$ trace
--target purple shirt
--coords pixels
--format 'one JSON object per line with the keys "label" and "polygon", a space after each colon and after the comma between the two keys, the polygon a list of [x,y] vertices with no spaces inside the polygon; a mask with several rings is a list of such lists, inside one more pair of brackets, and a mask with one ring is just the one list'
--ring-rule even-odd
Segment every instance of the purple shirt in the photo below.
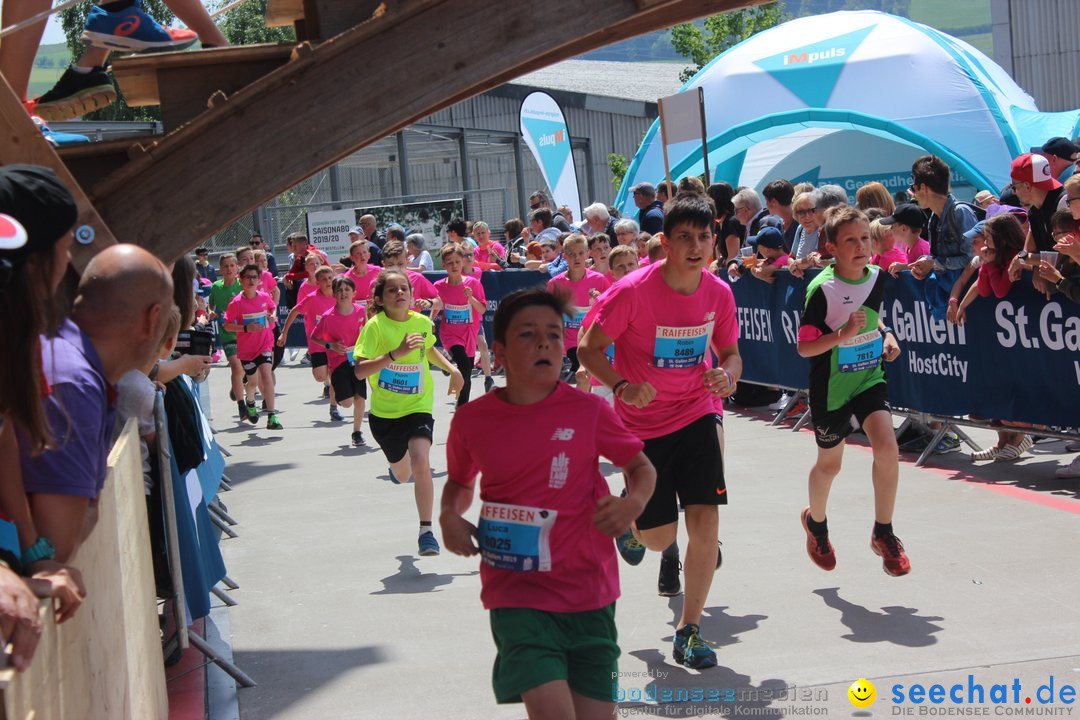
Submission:
{"label": "purple shirt", "polygon": [[43,493],[96,498],[103,487],[115,420],[115,390],[106,380],[100,359],[90,339],[70,320],[64,320],[54,338],[42,338],[43,369],[53,392],[44,400],[48,420],[56,447],[31,458],[26,451],[27,442],[20,440],[20,459],[26,493]]}

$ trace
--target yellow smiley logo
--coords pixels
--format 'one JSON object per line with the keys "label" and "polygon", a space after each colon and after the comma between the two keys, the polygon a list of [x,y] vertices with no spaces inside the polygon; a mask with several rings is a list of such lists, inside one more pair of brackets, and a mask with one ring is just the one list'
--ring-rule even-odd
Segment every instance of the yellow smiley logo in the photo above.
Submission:
{"label": "yellow smiley logo", "polygon": [[866,708],[873,704],[876,698],[876,689],[874,685],[866,679],[860,678],[849,687],[848,692],[848,697],[853,706],[860,708]]}

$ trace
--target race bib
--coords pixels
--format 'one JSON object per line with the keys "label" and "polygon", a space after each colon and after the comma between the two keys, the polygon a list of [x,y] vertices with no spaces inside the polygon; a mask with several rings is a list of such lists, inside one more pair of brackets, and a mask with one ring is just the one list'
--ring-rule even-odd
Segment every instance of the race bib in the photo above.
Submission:
{"label": "race bib", "polygon": [[690,327],[657,326],[654,346],[653,363],[654,367],[667,369],[678,368],[688,368],[696,366],[703,362],[713,330],[713,323]]}
{"label": "race bib", "polygon": [[614,343],[613,343],[607,347],[604,352],[606,358],[608,359],[609,363],[613,364],[615,357],[615,352]]}
{"label": "race bib", "polygon": [[470,305],[444,305],[444,322],[449,325],[464,325],[472,323],[472,315]]}
{"label": "race bib", "polygon": [[423,390],[423,364],[418,364],[391,363],[389,366],[380,371],[378,379],[378,386],[383,389],[395,393],[409,395],[421,394]]}
{"label": "race bib", "polygon": [[256,325],[266,326],[267,322],[266,311],[261,312],[253,313],[245,313],[242,317],[242,323],[246,330],[249,326]]}
{"label": "race bib", "polygon": [[514,505],[485,502],[482,507],[478,527],[478,538],[483,561],[494,568],[524,572],[531,571],[549,572],[551,568],[549,537],[557,516],[557,511]]}
{"label": "race bib", "polygon": [[883,353],[883,336],[877,329],[858,335],[840,345],[838,351],[838,368],[840,372],[856,372],[871,369],[877,366]]}
{"label": "race bib", "polygon": [[580,329],[583,321],[589,308],[582,308],[570,306],[569,310],[573,311],[573,315],[564,315],[565,329]]}

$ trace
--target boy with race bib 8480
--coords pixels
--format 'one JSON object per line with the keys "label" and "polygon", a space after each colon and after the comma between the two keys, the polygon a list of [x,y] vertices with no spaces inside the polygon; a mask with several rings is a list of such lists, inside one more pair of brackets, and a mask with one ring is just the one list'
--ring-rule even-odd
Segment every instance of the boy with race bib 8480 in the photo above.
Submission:
{"label": "boy with race bib 8480", "polygon": [[835,265],[825,268],[808,286],[798,339],[798,353],[810,359],[809,402],[818,450],[817,459],[809,477],[809,503],[800,516],[807,536],[806,548],[811,560],[823,570],[833,570],[837,559],[828,535],[826,508],[831,484],[841,468],[845,437],[854,429],[853,419],[859,423],[869,439],[874,457],[872,473],[875,499],[875,521],[870,544],[873,551],[883,558],[884,571],[891,576],[906,575],[911,567],[902,544],[891,530],[898,482],[898,451],[891,415],[882,360],[894,361],[901,351],[892,332],[881,319],[885,270],[868,265],[871,253],[869,225],[863,212],[847,206],[831,209],[826,218],[826,249],[835,256]]}
{"label": "boy with race bib 8480", "polygon": [[[459,555],[481,554],[481,600],[488,610],[497,652],[492,683],[499,703],[524,701],[529,718],[613,718],[612,680],[617,674],[618,643],[613,613],[620,586],[613,537],[618,536],[642,510],[654,487],[655,471],[641,450],[644,444],[629,432],[604,398],[576,391],[559,380],[563,355],[563,301],[540,290],[522,290],[504,298],[494,316],[494,353],[506,372],[506,386],[457,409],[447,443],[449,481],[443,492],[440,520],[447,549]],[[600,454],[624,468],[629,494],[623,499],[611,495],[598,463]],[[477,527],[461,517],[471,505],[478,474],[482,506]],[[506,437],[540,437],[543,441],[520,445],[506,442]]]}

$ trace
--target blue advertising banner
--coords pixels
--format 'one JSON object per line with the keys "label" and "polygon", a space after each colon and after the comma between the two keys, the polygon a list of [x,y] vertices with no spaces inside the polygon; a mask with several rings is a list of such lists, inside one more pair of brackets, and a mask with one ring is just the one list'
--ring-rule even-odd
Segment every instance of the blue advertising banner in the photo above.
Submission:
{"label": "blue advertising banner", "polygon": [[[1080,423],[1080,306],[1057,294],[1048,300],[1034,290],[1026,273],[1005,298],[980,297],[970,306],[964,325],[953,325],[932,318],[926,303],[922,284],[906,272],[896,279],[887,277],[883,318],[894,330],[901,350],[900,358],[886,365],[890,400],[895,407],[950,416],[973,414],[986,418],[1072,427]],[[795,388],[806,388],[809,362],[796,354],[799,315],[811,273],[802,280],[780,272],[772,286],[748,276],[731,285],[738,309],[741,338],[739,344],[746,380]]]}

